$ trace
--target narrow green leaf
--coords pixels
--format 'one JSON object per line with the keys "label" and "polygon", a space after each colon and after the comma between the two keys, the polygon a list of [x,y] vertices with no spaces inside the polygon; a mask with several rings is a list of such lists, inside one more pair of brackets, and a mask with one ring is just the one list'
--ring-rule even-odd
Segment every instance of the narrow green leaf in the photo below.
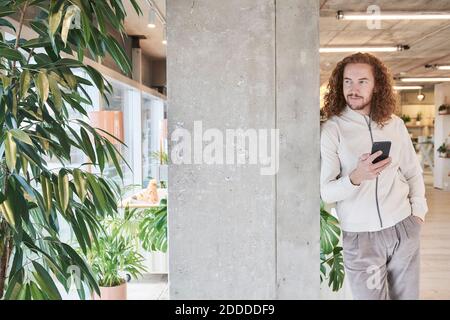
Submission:
{"label": "narrow green leaf", "polygon": [[20,292],[22,286],[24,275],[24,270],[22,267],[18,272],[14,273],[14,274],[10,280],[9,278],[8,286],[5,294],[4,297],[5,300],[11,300],[16,299],[18,295]]}
{"label": "narrow green leaf", "polygon": [[9,201],[8,203],[8,200],[5,200],[4,202],[0,204],[0,211],[8,224],[12,227],[14,228],[15,226],[15,220],[13,210],[11,205]]}
{"label": "narrow green leaf", "polygon": [[131,4],[133,5],[135,11],[138,15],[142,15],[143,14],[141,9],[138,4],[136,0],[131,0]]}
{"label": "narrow green leaf", "polygon": [[44,294],[40,288],[39,288],[35,282],[31,281],[30,283],[30,287],[31,293],[33,300],[46,300],[46,298]]}
{"label": "narrow green leaf", "polygon": [[33,265],[35,269],[35,272],[33,272],[36,281],[42,289],[44,289],[49,298],[53,300],[60,300],[62,299],[56,286],[53,280],[45,268],[37,262],[33,261]]}
{"label": "narrow green leaf", "polygon": [[41,71],[42,72],[39,72],[37,77],[35,83],[37,87],[40,100],[42,105],[47,101],[49,92],[49,83],[48,78],[45,72]]}
{"label": "narrow green leaf", "polygon": [[106,204],[106,201],[103,193],[100,186],[95,179],[95,177],[91,174],[86,173],[87,179],[91,188],[92,192],[93,190],[94,199],[98,201],[99,205],[101,210],[105,208]]}
{"label": "narrow green leaf", "polygon": [[27,157],[25,155],[21,154],[20,156],[22,171],[23,175],[26,176],[28,171],[29,162]]}
{"label": "narrow green leaf", "polygon": [[92,163],[96,163],[96,159],[93,147],[90,139],[88,134],[84,128],[80,128],[81,138],[82,138],[85,149]]}
{"label": "narrow green leaf", "polygon": [[10,28],[16,32],[16,30],[14,26],[7,20],[3,18],[0,18],[0,26],[5,26]]}
{"label": "narrow green leaf", "polygon": [[69,185],[69,178],[65,170],[60,170],[58,177],[58,190],[60,203],[62,211],[65,212],[67,209],[69,201],[69,195],[70,197],[69,190],[70,192]]}
{"label": "narrow green leaf", "polygon": [[53,100],[56,108],[58,112],[62,112],[61,111],[63,104],[63,102],[61,92],[56,79],[51,73],[48,78],[48,79],[50,90],[53,96]]}
{"label": "narrow green leaf", "polygon": [[42,175],[41,176],[40,181],[41,183],[43,196],[44,200],[44,204],[47,214],[49,215],[51,211],[52,205],[52,192],[53,190],[51,182],[48,178]]}
{"label": "narrow green leaf", "polygon": [[31,76],[30,71],[26,69],[27,70],[23,70],[20,80],[20,97],[25,98],[30,85]]}
{"label": "narrow green leaf", "polygon": [[46,47],[51,45],[51,43],[47,35],[45,36],[47,37],[42,37],[31,39],[25,42],[21,47],[24,48],[37,48]]}
{"label": "narrow green leaf", "polygon": [[[62,12],[64,7],[61,5],[59,9],[55,12],[50,13],[49,20],[49,32],[51,37],[53,37],[57,30],[61,21],[62,16]],[[57,2],[55,1],[54,1],[52,2]]]}
{"label": "narrow green leaf", "polygon": [[70,89],[75,90],[76,90],[78,82],[77,81],[75,76],[71,73],[66,71],[67,72],[62,72],[63,77]]}
{"label": "narrow green leaf", "polygon": [[123,174],[121,166],[117,158],[118,151],[117,153],[117,151],[112,144],[107,141],[106,142],[105,144],[109,152],[110,160],[111,158],[113,162],[117,172],[119,175],[122,180],[123,178]]}
{"label": "narrow green leaf", "polygon": [[5,144],[6,162],[8,167],[10,171],[13,171],[15,167],[16,163],[17,151],[17,147],[16,143],[13,138],[13,135],[9,130],[6,134]]}
{"label": "narrow green leaf", "polygon": [[95,142],[96,152],[98,163],[100,170],[100,172],[103,172],[105,165],[105,153],[106,149],[103,146],[98,136],[95,136]]}
{"label": "narrow green leaf", "polygon": [[97,294],[100,294],[100,292],[97,281],[95,279],[92,271],[89,267],[77,253],[75,250],[68,245],[64,243],[61,243],[61,245],[76,265],[80,267],[84,274],[87,278],[91,286]]}
{"label": "narrow green leaf", "polygon": [[78,7],[74,5],[70,5],[67,9],[64,17],[61,34],[61,37],[65,45],[67,45],[67,39],[69,30],[73,19],[76,15],[80,14],[80,11]]}
{"label": "narrow green leaf", "polygon": [[27,133],[20,129],[13,129],[9,131],[15,139],[30,145],[33,145],[33,143],[31,139]]}
{"label": "narrow green leaf", "polygon": [[9,16],[14,14],[17,13],[16,10],[12,10],[11,7],[9,7],[5,6],[1,8],[0,13],[0,17]]}
{"label": "narrow green leaf", "polygon": [[0,48],[0,57],[3,57],[7,59],[7,60],[18,61],[23,61],[24,58],[23,57],[21,53],[17,50],[9,48]]}
{"label": "narrow green leaf", "polygon": [[79,169],[74,169],[73,172],[74,182],[77,193],[82,202],[84,202],[86,196],[87,190],[87,186],[86,179],[83,175],[83,172]]}

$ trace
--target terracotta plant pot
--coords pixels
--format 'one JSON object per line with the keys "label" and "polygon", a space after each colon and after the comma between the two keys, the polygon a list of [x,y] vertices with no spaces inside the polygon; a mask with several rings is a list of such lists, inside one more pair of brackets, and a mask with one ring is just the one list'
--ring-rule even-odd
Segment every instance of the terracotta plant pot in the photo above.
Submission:
{"label": "terracotta plant pot", "polygon": [[100,292],[101,296],[99,296],[94,291],[93,296],[93,300],[127,300],[127,283],[124,281],[123,283],[117,286],[111,287],[100,287]]}

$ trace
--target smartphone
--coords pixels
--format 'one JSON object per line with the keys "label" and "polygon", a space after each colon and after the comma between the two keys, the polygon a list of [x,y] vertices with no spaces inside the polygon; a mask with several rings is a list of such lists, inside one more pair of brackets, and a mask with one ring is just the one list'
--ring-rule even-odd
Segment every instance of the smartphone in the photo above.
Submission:
{"label": "smartphone", "polygon": [[383,152],[382,155],[378,156],[372,163],[376,163],[385,159],[389,157],[390,150],[391,146],[391,141],[375,141],[377,142],[373,142],[371,153],[372,154],[376,153],[376,152],[381,150]]}

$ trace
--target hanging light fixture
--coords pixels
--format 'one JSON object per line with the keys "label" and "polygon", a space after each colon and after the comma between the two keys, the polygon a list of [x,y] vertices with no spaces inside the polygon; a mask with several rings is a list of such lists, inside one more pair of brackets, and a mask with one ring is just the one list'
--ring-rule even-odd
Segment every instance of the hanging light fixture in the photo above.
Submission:
{"label": "hanging light fixture", "polygon": [[421,93],[421,89],[419,89],[419,95],[418,93],[417,98],[419,101],[423,101],[425,97],[425,95]]}
{"label": "hanging light fixture", "polygon": [[152,7],[149,12],[148,22],[147,27],[152,28],[156,28],[156,15]]}

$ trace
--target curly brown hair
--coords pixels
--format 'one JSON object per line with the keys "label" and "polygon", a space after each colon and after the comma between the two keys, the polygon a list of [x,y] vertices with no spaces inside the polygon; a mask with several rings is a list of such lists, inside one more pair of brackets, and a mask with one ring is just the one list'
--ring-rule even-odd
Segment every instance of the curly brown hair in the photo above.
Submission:
{"label": "curly brown hair", "polygon": [[346,65],[352,63],[363,63],[371,66],[374,74],[375,85],[371,102],[371,116],[373,121],[382,126],[389,120],[396,107],[396,100],[393,88],[393,83],[392,76],[383,62],[373,55],[366,53],[357,53],[348,56],[339,62],[333,71],[328,83],[327,92],[324,97],[324,105],[323,110],[327,119],[334,115],[338,116],[342,113],[346,106],[346,101],[343,92],[343,74]]}

